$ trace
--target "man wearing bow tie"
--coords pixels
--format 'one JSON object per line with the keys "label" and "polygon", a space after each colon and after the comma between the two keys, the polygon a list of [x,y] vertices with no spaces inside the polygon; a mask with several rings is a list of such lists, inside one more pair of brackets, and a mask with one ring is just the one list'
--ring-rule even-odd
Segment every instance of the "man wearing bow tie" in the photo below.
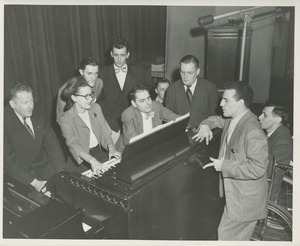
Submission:
{"label": "man wearing bow tie", "polygon": [[173,112],[168,109],[162,106],[162,104],[156,101],[152,101],[148,90],[145,86],[141,85],[137,85],[130,91],[129,96],[131,100],[132,105],[125,110],[122,114],[121,117],[123,125],[123,129],[122,134],[117,143],[116,148],[121,152],[123,152],[125,147],[129,142],[130,139],[140,134],[150,131],[157,126],[162,124],[163,122],[167,122],[173,120],[180,116],[173,113]]}
{"label": "man wearing bow tie", "polygon": [[110,54],[113,59],[114,63],[112,65],[106,66],[100,69],[99,73],[99,77],[103,80],[103,89],[98,99],[98,101],[101,107],[106,120],[112,130],[112,137],[115,143],[120,136],[121,122],[121,113],[130,105],[130,101],[128,99],[128,93],[135,85],[144,83],[144,74],[143,70],[139,67],[127,64],[127,60],[130,56],[129,47],[129,43],[125,39],[121,38],[115,38],[113,42]]}

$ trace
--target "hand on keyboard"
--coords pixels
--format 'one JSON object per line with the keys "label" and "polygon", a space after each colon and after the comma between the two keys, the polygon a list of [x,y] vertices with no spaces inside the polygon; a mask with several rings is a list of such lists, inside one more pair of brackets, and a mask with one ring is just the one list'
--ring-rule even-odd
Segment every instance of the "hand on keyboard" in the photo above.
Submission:
{"label": "hand on keyboard", "polygon": [[[105,170],[106,171],[102,171],[102,174],[106,172],[108,170],[114,167],[119,163],[121,162],[121,158],[114,157],[107,161],[101,164],[102,166]],[[96,177],[100,177],[103,176],[99,173],[100,174],[93,174],[93,171],[90,169],[82,173],[82,175],[92,178],[93,177],[98,178]]]}

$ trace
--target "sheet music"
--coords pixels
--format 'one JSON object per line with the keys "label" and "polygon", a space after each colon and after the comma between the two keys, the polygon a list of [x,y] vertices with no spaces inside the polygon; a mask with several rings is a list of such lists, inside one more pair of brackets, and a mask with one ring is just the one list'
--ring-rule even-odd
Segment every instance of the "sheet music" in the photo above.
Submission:
{"label": "sheet music", "polygon": [[187,114],[177,117],[175,120],[171,121],[168,122],[160,125],[154,128],[150,131],[149,132],[140,134],[130,139],[129,144],[137,141],[142,138],[160,130],[166,128],[171,125],[175,123],[185,119],[190,116],[190,113],[187,113]]}

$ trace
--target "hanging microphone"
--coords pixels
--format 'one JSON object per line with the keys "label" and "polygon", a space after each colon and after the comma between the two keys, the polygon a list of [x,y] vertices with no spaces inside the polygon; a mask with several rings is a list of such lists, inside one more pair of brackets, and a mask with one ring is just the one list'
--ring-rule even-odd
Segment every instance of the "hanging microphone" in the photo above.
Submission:
{"label": "hanging microphone", "polygon": [[206,15],[208,16],[199,17],[198,20],[198,24],[201,26],[207,25],[213,23],[214,21],[214,17],[211,15]]}

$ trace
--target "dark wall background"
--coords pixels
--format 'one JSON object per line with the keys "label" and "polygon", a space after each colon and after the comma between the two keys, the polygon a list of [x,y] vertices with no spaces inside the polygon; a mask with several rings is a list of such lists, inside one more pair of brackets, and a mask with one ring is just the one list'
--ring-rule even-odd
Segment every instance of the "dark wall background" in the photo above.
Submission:
{"label": "dark wall background", "polygon": [[138,63],[149,64],[159,56],[165,56],[166,10],[165,6],[64,6],[4,5],[4,98],[7,99],[9,88],[15,84],[21,82],[27,83],[33,88],[36,100],[44,106],[46,115],[52,120],[54,119],[54,109],[58,88],[74,75],[78,68],[81,59],[88,56],[92,56],[98,60],[101,66],[112,63],[109,53],[112,38],[120,36],[126,38],[130,44],[131,54],[129,63]]}

